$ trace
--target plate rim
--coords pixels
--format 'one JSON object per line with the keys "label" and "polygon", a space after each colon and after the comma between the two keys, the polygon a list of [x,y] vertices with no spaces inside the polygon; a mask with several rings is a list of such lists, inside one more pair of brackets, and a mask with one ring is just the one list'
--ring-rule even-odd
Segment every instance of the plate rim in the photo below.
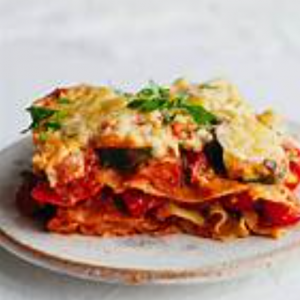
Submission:
{"label": "plate rim", "polygon": [[185,283],[214,282],[221,281],[255,272],[256,270],[270,267],[281,259],[285,258],[286,253],[298,251],[300,247],[300,239],[294,241],[294,242],[268,252],[237,260],[230,262],[221,263],[216,267],[210,266],[197,268],[190,270],[177,269],[173,270],[169,269],[161,270],[126,268],[115,267],[102,265],[95,265],[85,262],[59,257],[37,249],[19,241],[0,228],[0,246],[16,256],[34,265],[60,273],[83,279],[113,283],[120,282],[131,285],[136,284],[140,285],[142,284]]}

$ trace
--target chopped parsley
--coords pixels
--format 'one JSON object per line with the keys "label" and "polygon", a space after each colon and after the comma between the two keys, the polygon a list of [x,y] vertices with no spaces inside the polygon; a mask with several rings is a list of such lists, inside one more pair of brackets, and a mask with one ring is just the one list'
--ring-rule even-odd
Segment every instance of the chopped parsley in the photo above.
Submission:
{"label": "chopped parsley", "polygon": [[170,91],[168,88],[160,86],[150,81],[150,85],[140,91],[134,96],[132,98],[128,105],[128,108],[134,109],[138,110],[142,112],[151,112],[157,110],[163,111],[163,115],[166,117],[164,120],[166,124],[171,122],[174,118],[174,114],[170,112],[176,110],[183,110],[189,114],[197,124],[202,125],[207,125],[216,123],[217,119],[213,114],[206,110],[203,106],[191,104],[187,101],[189,97],[188,93],[184,92],[179,94],[173,99],[171,99]]}

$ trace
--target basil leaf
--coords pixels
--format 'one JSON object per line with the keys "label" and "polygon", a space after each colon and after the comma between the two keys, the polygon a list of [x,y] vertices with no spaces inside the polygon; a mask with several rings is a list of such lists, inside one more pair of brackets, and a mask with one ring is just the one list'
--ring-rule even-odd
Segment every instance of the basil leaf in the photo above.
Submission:
{"label": "basil leaf", "polygon": [[28,108],[27,109],[31,116],[32,122],[28,128],[22,131],[22,133],[25,133],[30,130],[38,128],[39,124],[46,119],[52,116],[57,112],[56,110],[44,107],[34,106],[32,106]]}
{"label": "basil leaf", "polygon": [[139,109],[143,104],[145,100],[137,99],[133,100],[126,106],[129,108],[135,109]]}
{"label": "basil leaf", "polygon": [[28,110],[30,114],[32,119],[32,127],[35,128],[39,125],[40,122],[50,117],[55,114],[56,110],[51,109],[43,107],[34,106],[27,108],[27,112]]}
{"label": "basil leaf", "polygon": [[161,99],[154,99],[151,101],[144,101],[144,102],[140,108],[141,111],[146,112],[150,112],[161,109],[165,104],[165,100]]}
{"label": "basil leaf", "polygon": [[171,100],[170,97],[170,91],[168,88],[162,87],[158,85],[153,82],[149,82],[149,86],[139,91],[133,99],[128,105],[128,108],[136,109],[142,112],[151,112],[157,110],[164,111],[164,122],[167,124],[171,122],[174,117],[174,113],[172,114],[168,114],[167,111],[171,111],[174,109],[178,109],[183,110],[189,113],[193,119],[197,124],[204,125],[212,124],[217,122],[217,118],[203,107],[199,105],[193,105],[188,103],[189,94],[186,92],[182,92],[175,96],[175,98]]}
{"label": "basil leaf", "polygon": [[61,124],[57,122],[47,122],[46,124],[45,122],[45,127],[48,131],[49,129],[54,131],[57,130],[61,129]]}
{"label": "basil leaf", "polygon": [[150,97],[156,94],[157,92],[157,90],[150,88],[146,88],[142,89],[141,91],[139,91],[137,95],[140,97],[147,97],[151,96]]}
{"label": "basil leaf", "polygon": [[137,109],[143,112],[151,112],[156,110],[160,110],[164,108],[168,105],[169,95],[169,89],[162,87],[151,81],[148,86],[139,91],[133,99],[128,105],[128,107],[133,109]]}
{"label": "basil leaf", "polygon": [[[45,107],[36,106],[32,106],[28,108],[27,109],[31,116],[32,122],[28,128],[22,131],[22,133],[26,133],[28,131],[32,129],[36,129],[40,126],[47,131],[50,130],[55,131],[61,129],[61,121],[67,114],[67,112],[63,110],[58,110],[52,109]],[[49,117],[51,119],[48,121]]]}
{"label": "basil leaf", "polygon": [[182,108],[184,108],[192,117],[197,124],[206,125],[212,124],[217,122],[217,120],[215,116],[211,113],[205,109],[201,106],[197,105],[183,105]]}

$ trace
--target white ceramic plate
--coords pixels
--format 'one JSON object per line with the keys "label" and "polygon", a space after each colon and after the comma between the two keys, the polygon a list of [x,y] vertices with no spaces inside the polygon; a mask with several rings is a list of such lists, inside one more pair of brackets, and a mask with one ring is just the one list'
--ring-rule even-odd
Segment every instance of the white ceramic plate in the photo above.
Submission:
{"label": "white ceramic plate", "polygon": [[[30,165],[31,149],[31,142],[28,138],[13,145],[0,153],[0,242],[3,247],[32,263],[63,273],[83,278],[111,282],[134,283],[176,283],[209,282],[233,278],[269,266],[280,259],[288,257],[291,251],[300,248],[300,229],[295,229],[279,240],[273,240],[265,238],[253,237],[225,243],[184,235],[174,235],[158,238],[153,238],[146,236],[140,236],[128,238],[107,238],[74,236],[62,236],[45,232],[39,229],[34,222],[20,215],[15,207],[15,192],[19,184],[19,172]],[[295,133],[300,132],[300,126],[292,125],[291,128]]]}

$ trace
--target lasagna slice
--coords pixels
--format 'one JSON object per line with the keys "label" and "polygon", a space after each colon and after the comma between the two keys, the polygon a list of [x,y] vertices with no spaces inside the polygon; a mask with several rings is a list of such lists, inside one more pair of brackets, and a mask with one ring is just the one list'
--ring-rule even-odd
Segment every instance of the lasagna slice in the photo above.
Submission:
{"label": "lasagna slice", "polygon": [[170,86],[161,86],[151,82],[136,93],[121,92],[112,88],[83,85],[57,89],[47,96],[36,101],[28,109],[32,119],[29,129],[32,130],[34,147],[33,170],[26,174],[24,182],[17,195],[19,207],[23,210],[44,219],[47,230],[60,233],[76,233],[105,236],[120,236],[145,233],[152,234],[163,234],[181,232],[217,239],[244,237],[255,234],[275,237],[300,220],[300,207],[295,191],[300,181],[300,152],[297,143],[283,131],[275,114],[269,111],[257,115],[251,106],[246,103],[235,87],[224,81],[215,81],[199,84],[191,84],[184,80],[178,80]]}

